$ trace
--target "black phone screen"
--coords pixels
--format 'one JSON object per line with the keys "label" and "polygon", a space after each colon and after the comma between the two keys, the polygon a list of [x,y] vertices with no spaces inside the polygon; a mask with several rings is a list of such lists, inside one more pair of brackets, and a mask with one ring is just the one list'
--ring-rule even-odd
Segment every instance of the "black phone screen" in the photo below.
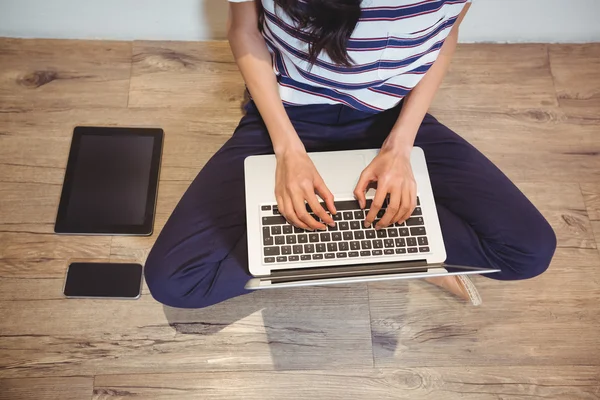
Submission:
{"label": "black phone screen", "polygon": [[117,298],[134,299],[139,297],[141,292],[142,272],[142,266],[138,264],[93,263],[71,263],[68,269],[64,290],[65,296],[70,297],[97,298]]}

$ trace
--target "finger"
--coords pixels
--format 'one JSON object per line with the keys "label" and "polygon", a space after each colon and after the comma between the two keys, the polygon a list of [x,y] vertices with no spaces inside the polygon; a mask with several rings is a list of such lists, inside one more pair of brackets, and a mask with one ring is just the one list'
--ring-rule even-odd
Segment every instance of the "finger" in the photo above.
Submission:
{"label": "finger", "polygon": [[390,194],[390,199],[385,214],[377,224],[376,229],[380,229],[388,226],[393,223],[393,220],[398,212],[400,207],[402,192],[400,188],[393,190]]}
{"label": "finger", "polygon": [[293,225],[299,228],[303,229],[312,230],[308,226],[301,221],[300,220],[297,216],[294,209],[291,198],[288,195],[284,200],[286,212],[285,216],[288,221],[289,222]]}
{"label": "finger", "polygon": [[284,204],[283,197],[280,195],[276,194],[276,197],[278,209],[281,214],[281,215],[285,217],[286,215],[285,202]]}
{"label": "finger", "polygon": [[[319,196],[324,200],[328,210],[333,214],[337,214],[337,210],[335,207],[333,194],[330,191],[323,180],[319,177],[315,183],[315,189]],[[323,219],[322,217],[320,218],[330,224],[329,220]],[[329,216],[332,223],[334,223],[333,219]]]}
{"label": "finger", "polygon": [[370,209],[365,220],[365,225],[367,228],[371,226],[377,215],[384,203],[386,197],[388,193],[387,186],[378,186]]}
{"label": "finger", "polygon": [[370,183],[372,179],[370,173],[365,169],[361,174],[360,178],[354,191],[354,195],[358,202],[362,210],[366,207],[366,198],[365,194]]}
{"label": "finger", "polygon": [[403,196],[402,202],[406,205],[406,209],[402,210],[402,208],[399,213],[401,213],[399,220],[403,222],[410,218],[416,207],[416,187],[413,183],[412,187],[409,187],[406,192]]}
{"label": "finger", "polygon": [[323,221],[327,224],[331,226],[335,226],[335,223],[332,217],[326,211],[322,206],[317,197],[313,193],[312,197],[308,192],[307,195],[307,201],[313,213],[314,213]]}
{"label": "finger", "polygon": [[[304,197],[307,197],[300,192],[300,194],[295,194],[292,200],[296,216],[307,228],[303,229],[314,230],[322,230],[326,229],[325,225],[319,222],[308,213],[306,206]],[[314,197],[314,192],[312,196]]]}

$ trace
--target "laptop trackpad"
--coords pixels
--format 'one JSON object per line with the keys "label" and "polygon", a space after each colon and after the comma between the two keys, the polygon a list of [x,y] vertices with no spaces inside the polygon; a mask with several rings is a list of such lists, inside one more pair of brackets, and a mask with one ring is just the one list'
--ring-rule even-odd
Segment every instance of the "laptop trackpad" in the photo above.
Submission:
{"label": "laptop trackpad", "polygon": [[324,180],[330,191],[335,195],[347,196],[352,195],[361,173],[367,166],[364,156],[359,154],[347,154],[339,153],[333,158],[325,153],[312,153],[310,156],[314,163],[318,171]]}

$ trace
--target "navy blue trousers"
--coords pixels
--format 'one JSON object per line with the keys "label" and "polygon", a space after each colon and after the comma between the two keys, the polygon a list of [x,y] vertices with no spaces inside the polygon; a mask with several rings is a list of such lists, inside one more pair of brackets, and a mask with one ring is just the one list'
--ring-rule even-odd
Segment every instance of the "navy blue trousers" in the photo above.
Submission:
{"label": "navy blue trousers", "polygon": [[[145,273],[147,284],[154,298],[163,304],[181,308],[202,308],[247,293],[244,287],[248,280],[243,163],[246,156],[274,153],[266,127],[255,107],[251,102],[232,138],[214,155],[200,172],[184,195],[160,234],[146,262]],[[517,280],[535,277],[547,269],[555,251],[556,239],[554,232],[542,215],[501,171],[469,143],[428,114],[420,127],[415,143],[425,152],[447,253],[447,262],[451,264],[499,268],[501,272],[486,276],[499,280]],[[313,105],[287,108],[288,115],[308,152],[373,148],[380,148],[397,119],[400,107],[377,114],[364,113],[341,105]]]}

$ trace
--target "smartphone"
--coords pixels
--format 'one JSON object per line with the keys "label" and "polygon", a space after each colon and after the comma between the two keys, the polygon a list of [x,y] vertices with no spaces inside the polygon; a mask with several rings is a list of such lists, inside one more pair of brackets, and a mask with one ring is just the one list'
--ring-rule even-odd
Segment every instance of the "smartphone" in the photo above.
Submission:
{"label": "smartphone", "polygon": [[67,298],[90,298],[113,299],[136,299],[140,298],[141,293],[143,269],[140,264],[102,263],[81,263],[77,262],[69,265],[66,276],[63,292]]}

